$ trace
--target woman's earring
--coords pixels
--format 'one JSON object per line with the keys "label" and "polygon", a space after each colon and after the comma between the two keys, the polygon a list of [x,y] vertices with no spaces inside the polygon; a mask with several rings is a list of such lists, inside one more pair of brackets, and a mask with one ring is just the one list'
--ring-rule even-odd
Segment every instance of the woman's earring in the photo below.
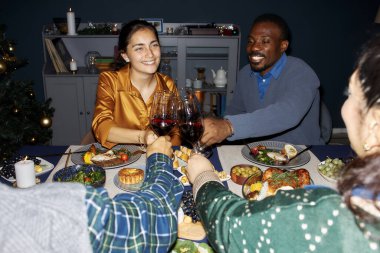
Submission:
{"label": "woman's earring", "polygon": [[368,151],[372,149],[371,145],[370,147],[368,143],[364,143],[363,146],[364,151]]}

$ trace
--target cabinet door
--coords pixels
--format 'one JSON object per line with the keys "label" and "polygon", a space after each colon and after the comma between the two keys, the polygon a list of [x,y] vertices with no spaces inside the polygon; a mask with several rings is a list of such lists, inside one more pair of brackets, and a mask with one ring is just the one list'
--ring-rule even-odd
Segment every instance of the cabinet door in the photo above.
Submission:
{"label": "cabinet door", "polygon": [[85,110],[86,121],[85,130],[85,134],[91,130],[92,121],[95,107],[96,97],[97,88],[98,82],[98,76],[94,77],[84,77],[83,80],[84,90]]}
{"label": "cabinet door", "polygon": [[79,144],[81,139],[85,132],[85,117],[84,108],[85,110],[83,95],[83,82],[82,78],[72,77],[45,77],[45,93],[46,98],[52,98],[52,107],[55,108],[52,127],[53,132],[52,145],[68,145]]}
{"label": "cabinet door", "polygon": [[186,59],[184,60],[180,60],[178,66],[178,86],[183,88],[186,78],[195,79],[197,76],[197,68],[201,67],[205,69],[206,83],[213,83],[213,75],[211,70],[217,71],[221,67],[227,71],[227,104],[234,89],[236,83],[237,77],[239,54],[239,37],[222,37],[214,38],[200,37],[198,38],[184,38],[178,40],[178,59]]}

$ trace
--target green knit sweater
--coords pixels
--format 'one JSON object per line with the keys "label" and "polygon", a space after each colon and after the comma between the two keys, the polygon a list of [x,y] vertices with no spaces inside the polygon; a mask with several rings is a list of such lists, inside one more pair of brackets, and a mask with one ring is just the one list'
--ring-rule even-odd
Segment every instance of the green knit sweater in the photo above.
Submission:
{"label": "green knit sweater", "polygon": [[[279,191],[275,196],[266,198],[261,201],[247,201],[234,194],[216,181],[210,181],[201,185],[196,194],[196,205],[207,233],[208,240],[215,250],[219,252],[295,252],[331,252],[335,253],[344,252],[380,252],[379,241],[372,241],[358,226],[352,213],[342,201],[341,196],[332,189],[322,188],[311,190],[300,189],[289,191]],[[369,225],[360,224],[365,230]]]}

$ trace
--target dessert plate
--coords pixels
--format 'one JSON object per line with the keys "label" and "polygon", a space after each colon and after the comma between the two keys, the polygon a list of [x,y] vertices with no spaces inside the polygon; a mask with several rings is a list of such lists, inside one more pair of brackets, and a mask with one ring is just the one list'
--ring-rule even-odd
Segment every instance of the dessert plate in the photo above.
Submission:
{"label": "dessert plate", "polygon": [[145,165],[137,165],[132,168],[137,168],[143,170],[144,172],[144,180],[141,182],[137,184],[125,184],[121,182],[120,181],[118,177],[118,173],[115,174],[113,181],[116,186],[117,187],[122,190],[127,191],[136,191],[140,189],[142,185],[145,180],[146,176],[145,169]]}

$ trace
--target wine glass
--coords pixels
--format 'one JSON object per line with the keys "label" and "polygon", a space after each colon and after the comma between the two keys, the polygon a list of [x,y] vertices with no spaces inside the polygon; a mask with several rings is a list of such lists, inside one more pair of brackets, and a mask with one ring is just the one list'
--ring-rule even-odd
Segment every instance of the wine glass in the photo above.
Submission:
{"label": "wine glass", "polygon": [[177,99],[176,95],[172,92],[166,91],[158,91],[154,96],[154,97],[150,113],[150,126],[157,136],[161,136],[168,135],[177,123]]}
{"label": "wine glass", "polygon": [[200,104],[196,96],[191,89],[182,89],[178,92],[180,93],[180,97],[178,105],[178,122],[182,138],[192,145],[194,153],[203,153],[203,148],[201,147],[200,140],[203,134],[204,130],[203,121],[203,117]]}

